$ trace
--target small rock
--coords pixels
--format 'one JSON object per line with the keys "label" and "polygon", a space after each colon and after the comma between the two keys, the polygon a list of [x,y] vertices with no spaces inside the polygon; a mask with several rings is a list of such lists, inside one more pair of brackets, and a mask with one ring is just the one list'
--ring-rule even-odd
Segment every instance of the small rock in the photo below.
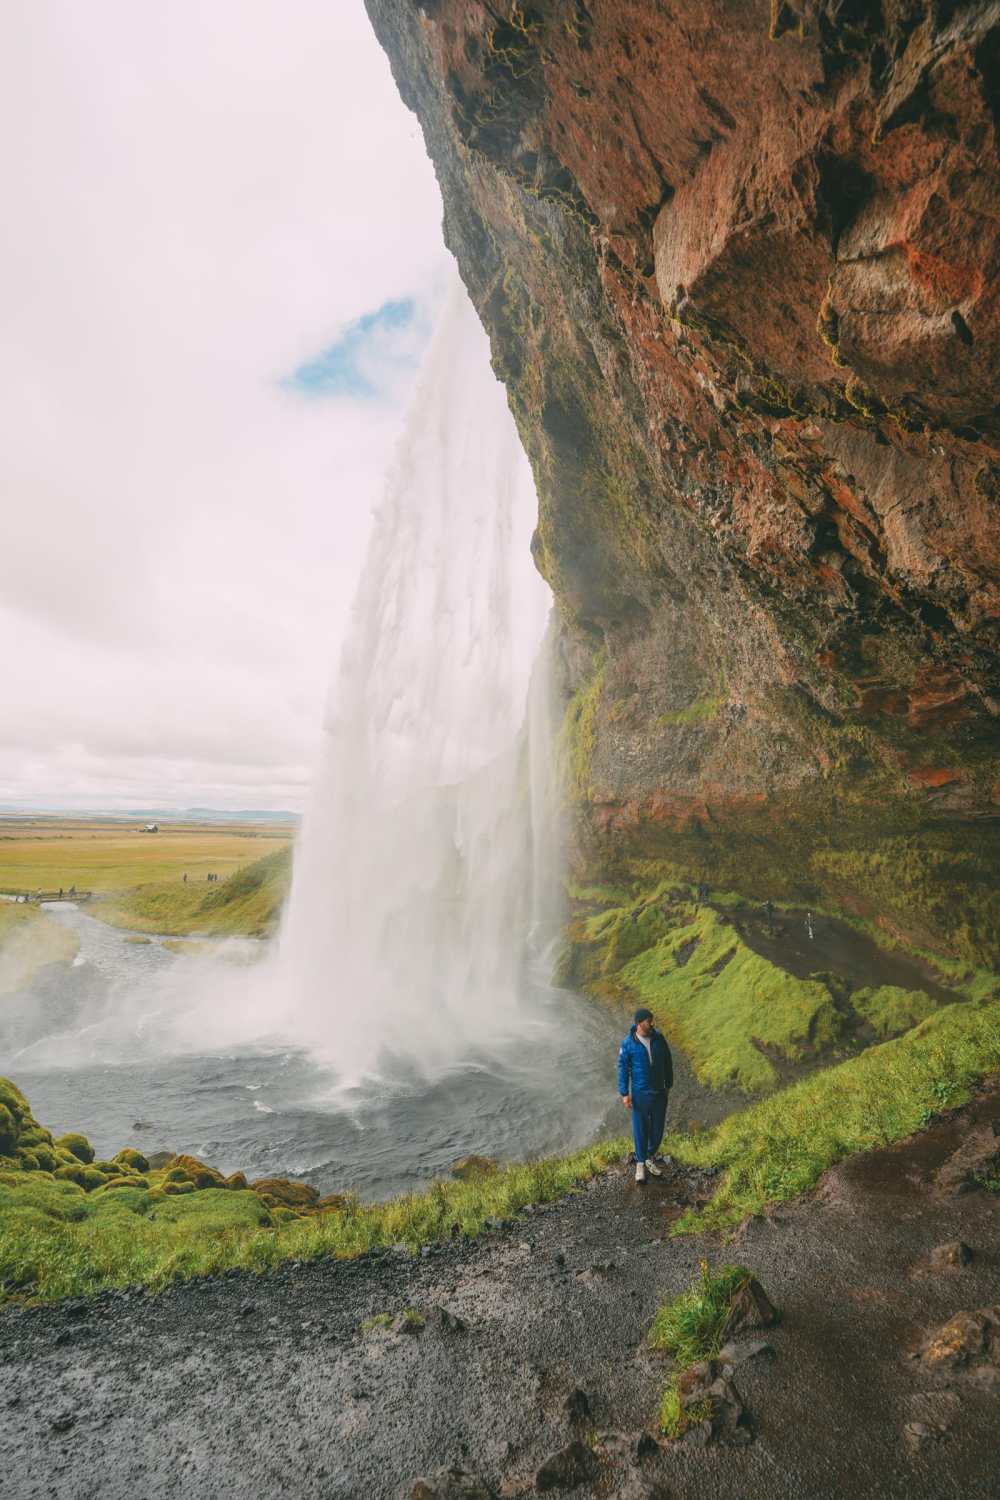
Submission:
{"label": "small rock", "polygon": [[919,1356],[923,1363],[933,1368],[959,1367],[982,1355],[986,1345],[987,1332],[991,1321],[986,1311],[957,1313],[952,1319],[929,1334],[919,1352]]}
{"label": "small rock", "polygon": [[772,1326],[777,1320],[777,1313],[757,1279],[752,1277],[735,1296],[722,1334],[728,1338],[753,1329]]}
{"label": "small rock", "polygon": [[579,1422],[587,1419],[591,1414],[591,1408],[589,1399],[584,1391],[578,1388],[569,1393],[565,1401],[565,1409],[568,1419],[572,1422]]}
{"label": "small rock", "polygon": [[256,1309],[256,1304],[252,1301],[248,1301],[241,1304],[239,1308],[239,1317],[245,1317],[251,1315]]}
{"label": "small rock", "polygon": [[449,1334],[460,1334],[465,1332],[467,1325],[463,1320],[449,1311],[445,1308],[438,1308],[434,1315],[435,1322],[442,1333]]}
{"label": "small rock", "polygon": [[933,1441],[937,1441],[942,1436],[940,1432],[921,1422],[913,1421],[904,1424],[904,1438],[911,1447],[918,1449]]}
{"label": "small rock", "polygon": [[496,1492],[477,1477],[457,1466],[444,1466],[429,1476],[417,1479],[410,1492],[410,1500],[495,1500]]}
{"label": "small rock", "polygon": [[576,1441],[549,1457],[535,1473],[535,1486],[540,1493],[556,1489],[570,1489],[596,1478],[598,1471],[598,1462],[593,1452],[581,1442]]}
{"label": "small rock", "polygon": [[964,1242],[960,1240],[954,1240],[938,1246],[931,1250],[928,1261],[933,1269],[960,1269],[972,1260],[973,1253],[970,1247]]}
{"label": "small rock", "polygon": [[65,1413],[56,1417],[50,1424],[51,1430],[56,1433],[65,1433],[72,1429],[76,1423],[76,1417],[70,1413]]}
{"label": "small rock", "polygon": [[657,1440],[648,1432],[644,1432],[639,1435],[635,1449],[635,1458],[638,1463],[642,1463],[659,1454],[660,1446]]}
{"label": "small rock", "polygon": [[566,1258],[564,1252],[559,1251],[554,1254],[554,1261],[557,1266],[562,1267],[566,1265]]}
{"label": "small rock", "polygon": [[686,1430],[682,1441],[690,1446],[704,1448],[708,1446],[712,1437],[712,1424],[710,1420],[706,1419]]}

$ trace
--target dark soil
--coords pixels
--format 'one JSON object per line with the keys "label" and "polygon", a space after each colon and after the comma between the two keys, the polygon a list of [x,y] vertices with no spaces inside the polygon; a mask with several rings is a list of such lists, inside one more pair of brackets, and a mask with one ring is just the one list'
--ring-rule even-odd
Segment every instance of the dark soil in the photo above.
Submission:
{"label": "dark soil", "polygon": [[841,920],[823,915],[812,915],[813,938],[808,937],[807,911],[776,911],[770,926],[761,910],[747,907],[718,913],[724,918],[732,920],[744,942],[765,959],[797,977],[806,978],[817,972],[831,972],[841,977],[850,989],[894,985],[909,991],[922,991],[943,1004],[955,1001],[956,993],[942,985],[930,966],[913,956],[887,952],[870,937]]}
{"label": "dark soil", "polygon": [[[149,1500],[160,1496],[324,1499],[409,1496],[416,1477],[454,1463],[478,1475],[498,1493],[532,1495],[542,1463],[578,1438],[598,1456],[597,1475],[571,1492],[578,1497],[827,1497],[840,1494],[919,1500],[996,1495],[1000,1395],[991,1370],[933,1373],[911,1357],[924,1332],[955,1314],[996,1301],[1000,1266],[1000,1198],[983,1191],[943,1194],[934,1174],[974,1128],[1000,1115],[996,1090],[908,1143],[840,1165],[813,1196],[745,1226],[733,1248],[664,1234],[681,1201],[704,1195],[706,1180],[677,1171],[642,1190],[618,1167],[577,1195],[469,1243],[449,1244],[417,1258],[400,1251],[352,1262],[294,1266],[262,1278],[239,1273],[146,1296],[139,1293],[1,1315],[0,1472],[10,1500]],[[658,1302],[691,1284],[703,1255],[749,1264],[784,1315],[767,1337],[774,1350],[737,1367],[733,1378],[756,1435],[747,1448],[636,1445],[642,1430],[651,1430],[667,1368],[645,1350],[644,1337]],[[931,1248],[956,1238],[972,1246],[973,1262],[962,1270],[930,1270]],[[413,1308],[426,1320],[416,1331],[360,1327],[366,1319]],[[935,1435],[915,1446],[903,1430],[915,1420]]]}

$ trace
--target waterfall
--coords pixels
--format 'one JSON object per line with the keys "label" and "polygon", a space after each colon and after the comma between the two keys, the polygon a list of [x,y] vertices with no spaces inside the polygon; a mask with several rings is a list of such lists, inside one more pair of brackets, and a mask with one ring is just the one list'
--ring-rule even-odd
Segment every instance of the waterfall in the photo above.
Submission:
{"label": "waterfall", "polygon": [[474,311],[456,278],[425,365],[372,533],[326,718],[322,761],[299,845],[278,963],[299,1037],[348,1081],[398,1065],[434,1073],[507,1041],[525,1025],[523,976],[528,934],[541,938],[552,915],[551,687],[543,641],[550,597],[530,562],[529,542],[537,507],[532,478]]}

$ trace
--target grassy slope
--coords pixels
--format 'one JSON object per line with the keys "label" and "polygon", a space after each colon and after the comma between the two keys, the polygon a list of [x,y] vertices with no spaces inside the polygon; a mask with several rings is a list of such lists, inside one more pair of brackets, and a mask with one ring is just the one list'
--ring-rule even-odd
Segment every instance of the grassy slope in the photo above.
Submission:
{"label": "grassy slope", "polygon": [[[528,1203],[554,1199],[603,1169],[629,1148],[621,1137],[564,1157],[514,1166],[468,1181],[448,1181],[383,1204],[363,1205],[349,1198],[341,1211],[264,1228],[247,1217],[259,1211],[242,1192],[198,1191],[166,1209],[134,1189],[69,1190],[39,1172],[0,1175],[0,1294],[51,1300],[134,1283],[157,1289],[168,1282],[237,1266],[262,1271],[290,1258],[343,1257],[402,1242],[414,1247],[458,1233],[475,1234],[490,1218],[514,1216]],[[850,1153],[880,1147],[922,1128],[935,1110],[963,1103],[975,1081],[1000,1069],[1000,999],[945,1007],[905,1034],[759,1102],[704,1135],[671,1135],[664,1147],[682,1162],[722,1168],[717,1192],[707,1207],[682,1219],[674,1232],[724,1230],[767,1205],[810,1189],[828,1166]]]}
{"label": "grassy slope", "polygon": [[0,902],[0,996],[22,989],[40,968],[50,963],[73,960],[78,948],[78,941],[70,931],[45,912],[28,905]]}
{"label": "grassy slope", "polygon": [[187,883],[149,884],[91,903],[86,910],[91,915],[110,924],[142,932],[178,935],[194,934],[266,936],[275,929],[290,881],[291,857],[289,849],[282,849],[246,865],[224,880],[210,885]]}

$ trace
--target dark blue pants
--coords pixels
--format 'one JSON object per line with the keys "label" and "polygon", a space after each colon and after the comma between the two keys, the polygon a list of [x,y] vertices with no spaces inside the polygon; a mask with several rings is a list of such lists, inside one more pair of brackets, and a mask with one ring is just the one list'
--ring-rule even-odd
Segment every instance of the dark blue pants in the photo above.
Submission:
{"label": "dark blue pants", "polygon": [[632,1122],[636,1161],[643,1162],[655,1155],[659,1149],[664,1131],[668,1096],[667,1092],[644,1092],[632,1095]]}

